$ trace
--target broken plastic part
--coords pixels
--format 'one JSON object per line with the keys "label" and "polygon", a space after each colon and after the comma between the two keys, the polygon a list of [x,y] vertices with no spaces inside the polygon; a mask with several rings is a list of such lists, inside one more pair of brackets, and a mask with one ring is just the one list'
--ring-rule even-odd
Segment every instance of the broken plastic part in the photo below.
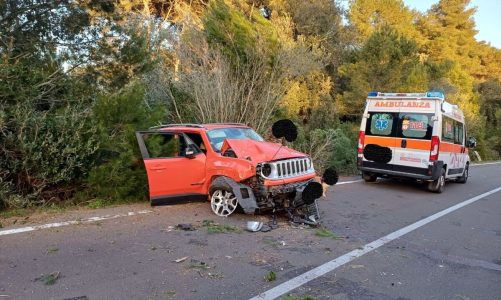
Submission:
{"label": "broken plastic part", "polygon": [[235,181],[227,177],[223,176],[219,176],[212,182],[211,186],[225,186],[231,189],[233,193],[237,198],[239,204],[242,208],[246,214],[253,214],[258,207],[257,204],[254,193],[249,186],[235,182]]}

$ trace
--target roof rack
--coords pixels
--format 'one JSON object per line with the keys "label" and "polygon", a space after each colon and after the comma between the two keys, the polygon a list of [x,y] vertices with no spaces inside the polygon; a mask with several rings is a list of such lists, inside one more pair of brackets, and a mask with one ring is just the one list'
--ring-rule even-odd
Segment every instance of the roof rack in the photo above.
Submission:
{"label": "roof rack", "polygon": [[208,123],[205,125],[234,125],[245,126],[249,126],[243,123],[239,123],[223,122],[220,123],[218,122],[214,123]]}
{"label": "roof rack", "polygon": [[149,128],[152,129],[157,129],[173,127],[185,127],[202,128],[206,128],[202,125],[198,124],[185,123],[181,123],[179,124],[163,124],[151,127]]}

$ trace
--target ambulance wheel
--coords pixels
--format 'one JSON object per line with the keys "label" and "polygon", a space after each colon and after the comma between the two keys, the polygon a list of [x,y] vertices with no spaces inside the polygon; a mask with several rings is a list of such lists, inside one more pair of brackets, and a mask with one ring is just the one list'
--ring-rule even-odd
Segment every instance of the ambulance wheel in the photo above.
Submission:
{"label": "ambulance wheel", "polygon": [[444,189],[445,183],[445,169],[442,169],[439,177],[435,180],[428,183],[428,190],[435,193],[442,193]]}
{"label": "ambulance wheel", "polygon": [[373,173],[364,172],[363,171],[362,176],[366,183],[367,182],[375,182],[377,179],[377,175]]}
{"label": "ambulance wheel", "polygon": [[469,175],[469,164],[467,163],[465,167],[465,169],[462,176],[458,177],[456,180],[457,183],[462,183],[462,184],[466,183]]}

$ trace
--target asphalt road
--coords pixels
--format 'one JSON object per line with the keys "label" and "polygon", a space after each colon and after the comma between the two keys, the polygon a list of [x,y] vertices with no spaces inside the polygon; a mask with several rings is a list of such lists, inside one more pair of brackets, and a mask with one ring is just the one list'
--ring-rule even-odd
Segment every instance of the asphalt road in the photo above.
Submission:
{"label": "asphalt road", "polygon": [[[379,180],[375,183],[358,182],[336,186],[319,203],[324,226],[344,239],[317,236],[315,229],[293,228],[283,219],[279,220],[279,228],[267,233],[208,233],[203,220],[213,220],[218,223],[243,228],[247,220],[269,220],[267,216],[238,215],[223,219],[212,215],[208,202],[153,208],[145,204],[95,210],[86,210],[46,216],[33,216],[27,224],[13,223],[12,219],[2,221],[4,228],[0,231],[0,299],[249,299],[299,275],[406,226],[466,200],[501,186],[501,164],[472,167],[468,184],[447,183],[443,194],[431,194],[420,184],[390,180]],[[317,299],[501,299],[501,190],[437,219],[287,293],[296,299],[307,296]],[[1,235],[1,231],[67,220],[81,220],[72,225],[5,235]],[[87,217],[122,214],[116,218],[86,223]],[[192,223],[196,231],[183,231],[172,228],[179,223]],[[152,212],[127,217],[127,212],[145,210]],[[264,278],[272,270],[276,275],[276,280],[267,282]],[[174,261],[187,257],[183,262]]]}

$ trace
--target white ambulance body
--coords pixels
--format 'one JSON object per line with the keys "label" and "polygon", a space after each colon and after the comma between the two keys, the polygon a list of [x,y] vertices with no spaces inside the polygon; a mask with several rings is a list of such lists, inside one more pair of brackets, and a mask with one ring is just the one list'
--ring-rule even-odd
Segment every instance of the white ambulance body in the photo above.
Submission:
{"label": "white ambulance body", "polygon": [[458,107],[445,101],[443,94],[439,92],[417,93],[386,93],[370,92],[368,97],[360,129],[358,151],[358,167],[366,181],[374,181],[379,177],[405,177],[428,181],[428,189],[434,192],[442,193],[446,179],[463,183],[467,182],[470,159],[468,153],[468,147],[475,147],[474,139],[469,140],[467,146],[464,115]]}

